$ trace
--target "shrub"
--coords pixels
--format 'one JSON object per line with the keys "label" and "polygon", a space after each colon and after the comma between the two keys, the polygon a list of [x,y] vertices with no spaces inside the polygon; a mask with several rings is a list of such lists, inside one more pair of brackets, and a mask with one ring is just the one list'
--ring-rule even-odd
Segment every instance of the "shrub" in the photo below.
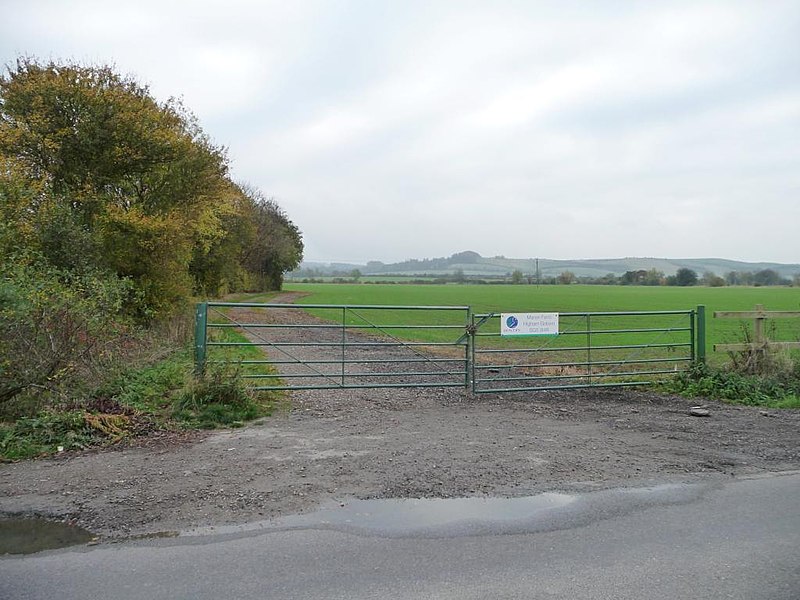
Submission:
{"label": "shrub", "polygon": [[54,267],[46,266],[35,259],[11,261],[0,267],[0,406],[23,394],[45,397],[58,396],[66,384],[76,384],[82,379],[91,379],[112,352],[112,347],[129,328],[124,314],[125,302],[131,291],[129,283],[114,276],[99,272],[78,273],[62,271]]}

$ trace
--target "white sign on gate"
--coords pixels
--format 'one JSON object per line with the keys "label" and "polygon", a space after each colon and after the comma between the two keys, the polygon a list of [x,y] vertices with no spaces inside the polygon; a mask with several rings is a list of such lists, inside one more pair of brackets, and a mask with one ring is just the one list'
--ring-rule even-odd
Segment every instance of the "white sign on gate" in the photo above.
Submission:
{"label": "white sign on gate", "polygon": [[515,336],[558,335],[559,331],[559,313],[501,313],[501,336]]}

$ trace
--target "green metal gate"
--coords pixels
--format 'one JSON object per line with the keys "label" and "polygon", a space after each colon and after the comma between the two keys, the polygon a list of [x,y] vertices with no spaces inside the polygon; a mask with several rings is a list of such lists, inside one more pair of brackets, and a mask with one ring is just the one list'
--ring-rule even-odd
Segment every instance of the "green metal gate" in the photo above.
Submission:
{"label": "green metal gate", "polygon": [[501,336],[498,313],[474,314],[469,306],[421,306],[286,304],[207,302],[197,304],[195,332],[195,363],[198,374],[212,364],[235,363],[256,390],[284,390],[378,388],[462,387],[477,393],[487,393],[643,385],[686,371],[693,362],[705,360],[705,308],[677,311],[588,312],[560,313],[558,335],[518,338]]}
{"label": "green metal gate", "polygon": [[474,314],[473,319],[473,342],[471,346],[472,390],[476,393],[489,393],[597,387],[648,385],[659,379],[686,371],[693,362],[705,358],[704,306],[695,310],[675,311],[587,312],[562,313],[558,315],[558,334],[550,336],[503,337],[500,332],[500,313]]}
{"label": "green metal gate", "polygon": [[[253,390],[288,390],[417,387],[467,387],[470,381],[468,340],[463,335],[471,320],[470,308],[463,306],[397,306],[377,305],[273,304],[206,302],[197,305],[195,361],[197,372],[202,371],[209,364],[233,362],[224,352],[236,348],[259,348],[266,356],[234,359],[241,366],[243,378],[254,381]],[[419,342],[408,337],[424,339]]]}

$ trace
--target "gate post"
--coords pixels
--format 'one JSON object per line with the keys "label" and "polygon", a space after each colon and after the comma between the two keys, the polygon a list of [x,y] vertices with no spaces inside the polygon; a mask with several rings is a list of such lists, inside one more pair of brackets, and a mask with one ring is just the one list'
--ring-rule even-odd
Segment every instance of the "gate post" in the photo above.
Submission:
{"label": "gate post", "polygon": [[705,364],[706,360],[706,330],[705,305],[698,305],[696,311],[696,333],[697,339],[696,346],[697,350],[696,355],[696,363]]}
{"label": "gate post", "polygon": [[474,341],[473,318],[472,309],[469,305],[466,312],[466,321],[467,343],[465,347],[465,390],[470,393],[470,387],[473,382],[474,377],[473,366],[473,347]]}
{"label": "gate post", "polygon": [[207,310],[208,306],[206,302],[196,303],[195,318],[195,344],[194,351],[195,367],[194,371],[196,376],[200,376],[204,373],[206,362],[207,340]]}

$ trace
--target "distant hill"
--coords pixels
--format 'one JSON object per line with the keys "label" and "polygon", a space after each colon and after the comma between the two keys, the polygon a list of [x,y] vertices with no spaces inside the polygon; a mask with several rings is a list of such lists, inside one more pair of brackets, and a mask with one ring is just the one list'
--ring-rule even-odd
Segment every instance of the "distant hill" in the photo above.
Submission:
{"label": "distant hill", "polygon": [[[534,275],[536,271],[536,259],[530,258],[520,259],[501,256],[484,257],[474,251],[463,251],[447,257],[424,259],[415,259],[394,263],[371,261],[365,264],[303,262],[297,271],[298,275],[312,271],[322,275],[342,274],[357,269],[364,275],[438,276],[452,274],[460,270],[467,276],[500,277],[519,269],[524,275]],[[628,257],[612,259],[557,260],[542,258],[538,260],[539,275],[543,277],[556,276],[565,271],[571,271],[577,276],[601,277],[608,274],[619,276],[628,271],[657,269],[667,275],[674,275],[679,268],[689,268],[701,275],[707,271],[722,276],[731,271],[744,272],[754,272],[770,268],[786,279],[800,273],[800,264],[789,264],[762,262],[756,263],[714,258],[680,259],[640,257]]]}

